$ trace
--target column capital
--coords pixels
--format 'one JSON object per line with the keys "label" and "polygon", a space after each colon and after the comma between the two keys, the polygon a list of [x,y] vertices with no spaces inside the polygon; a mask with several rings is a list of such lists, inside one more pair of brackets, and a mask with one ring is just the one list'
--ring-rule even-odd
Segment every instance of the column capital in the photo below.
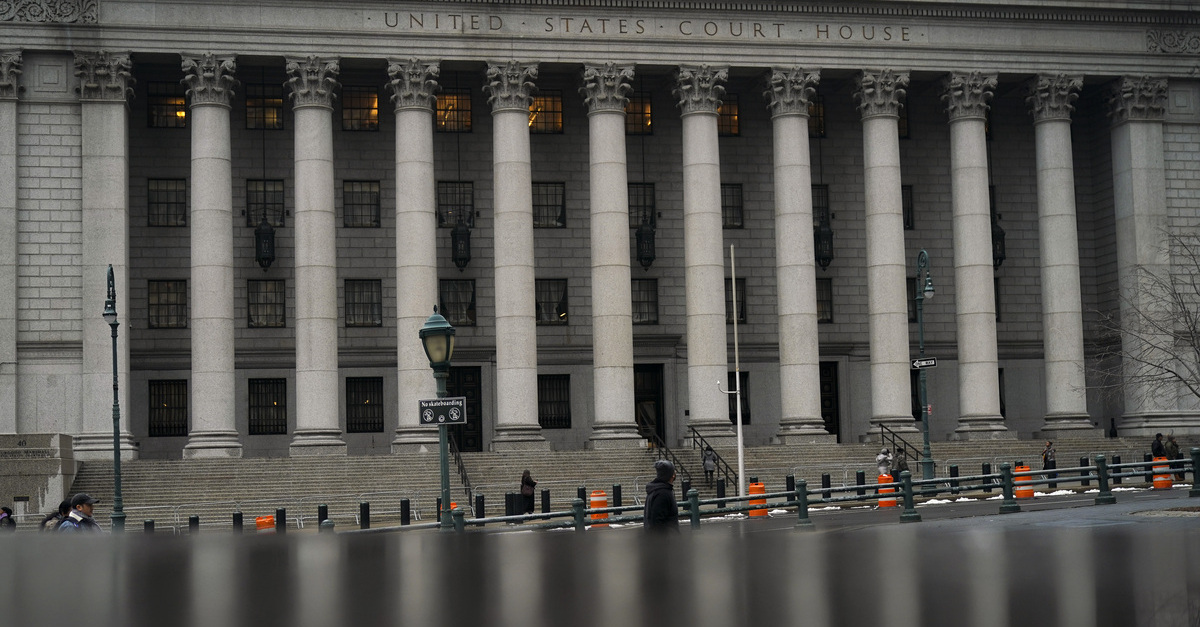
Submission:
{"label": "column capital", "polygon": [[600,65],[586,65],[583,72],[584,86],[578,91],[586,97],[584,99],[590,113],[606,111],[623,113],[628,101],[628,94],[632,92],[631,82],[634,76],[634,69],[630,67],[618,67],[613,61]]}
{"label": "column capital", "polygon": [[768,89],[764,92],[772,117],[787,115],[799,115],[808,118],[810,102],[816,91],[816,87],[820,80],[819,71],[807,71],[795,65],[789,68],[773,67],[767,78]]}
{"label": "column capital", "polygon": [[436,92],[441,89],[436,79],[440,76],[440,64],[436,62],[423,62],[418,59],[411,58],[406,60],[389,60],[388,74],[391,79],[387,84],[392,93],[391,97],[395,110],[408,109],[420,109],[433,110]]}
{"label": "column capital", "polygon": [[964,119],[985,119],[989,108],[988,101],[992,100],[998,81],[997,75],[978,72],[954,72],[944,78],[942,82],[943,93],[941,97],[947,104],[947,112],[951,122]]}
{"label": "column capital", "polygon": [[332,109],[333,101],[336,97],[335,91],[339,85],[337,77],[340,72],[340,67],[338,58],[324,59],[317,56],[310,56],[301,58],[287,58],[286,63],[286,71],[289,77],[286,83],[291,90],[289,95],[293,102],[293,108],[312,106]]}
{"label": "column capital", "polygon": [[1083,75],[1056,74],[1058,75],[1039,75],[1027,83],[1028,95],[1026,99],[1035,122],[1054,120],[1070,121],[1074,107],[1073,102],[1078,99],[1083,82]]}
{"label": "column capital", "polygon": [[236,76],[236,58],[231,56],[219,57],[210,53],[196,56],[184,55],[181,65],[184,76],[182,82],[187,88],[191,107],[203,105],[216,105],[229,108],[234,94],[234,87],[237,83]]}
{"label": "column capital", "polygon": [[716,114],[722,103],[721,99],[725,93],[724,85],[728,77],[728,69],[724,67],[715,68],[705,64],[700,65],[680,65],[675,75],[676,83],[672,93],[679,99],[678,104],[682,115],[693,113],[709,113]]}
{"label": "column capital", "polygon": [[909,83],[909,73],[890,69],[862,70],[856,78],[857,88],[853,97],[859,102],[858,106],[862,119],[878,116],[899,117],[899,109],[906,94],[906,89]]}
{"label": "column capital", "polygon": [[75,52],[75,76],[79,77],[81,83],[76,89],[82,100],[96,100],[125,102],[127,95],[132,95],[132,86],[135,82],[130,73],[132,66],[129,53],[110,53],[103,51],[95,52]]}
{"label": "column capital", "polygon": [[1160,121],[1164,120],[1167,97],[1167,79],[1147,76],[1135,77],[1125,76],[1111,83],[1106,94],[1106,100],[1109,107],[1109,115],[1115,125],[1130,121]]}
{"label": "column capital", "polygon": [[19,83],[19,78],[22,73],[22,55],[20,51],[1,51],[0,56],[0,100],[15,100],[22,89]]}
{"label": "column capital", "polygon": [[538,76],[538,64],[522,64],[514,60],[501,63],[490,63],[486,72],[486,81],[484,89],[488,94],[488,101],[494,112],[511,109],[527,111],[532,103],[532,97],[537,88],[533,82]]}

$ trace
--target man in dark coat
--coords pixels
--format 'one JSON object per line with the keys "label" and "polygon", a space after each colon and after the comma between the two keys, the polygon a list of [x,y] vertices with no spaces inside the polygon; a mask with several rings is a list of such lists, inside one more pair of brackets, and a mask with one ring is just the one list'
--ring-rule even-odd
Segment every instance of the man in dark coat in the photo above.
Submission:
{"label": "man in dark coat", "polygon": [[93,506],[100,501],[84,493],[80,493],[73,496],[71,500],[71,510],[58,528],[58,532],[73,533],[101,533],[102,529],[95,521],[93,517]]}
{"label": "man in dark coat", "polygon": [[1151,446],[1151,451],[1152,457],[1164,457],[1166,456],[1164,444],[1162,440],[1163,436],[1161,433],[1156,433],[1155,438]]}
{"label": "man in dark coat", "polygon": [[674,493],[673,483],[676,477],[674,464],[667,460],[660,460],[655,463],[656,478],[646,485],[646,495],[643,525],[647,531],[658,531],[679,532],[678,513],[678,507]]}

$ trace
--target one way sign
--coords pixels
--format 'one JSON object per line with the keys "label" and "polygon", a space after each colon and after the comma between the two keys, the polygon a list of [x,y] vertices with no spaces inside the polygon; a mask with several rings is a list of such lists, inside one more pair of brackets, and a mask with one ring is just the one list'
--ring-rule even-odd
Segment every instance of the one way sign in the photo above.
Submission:
{"label": "one way sign", "polygon": [[929,358],[911,359],[911,368],[916,369],[931,368],[936,367],[937,363],[936,358]]}

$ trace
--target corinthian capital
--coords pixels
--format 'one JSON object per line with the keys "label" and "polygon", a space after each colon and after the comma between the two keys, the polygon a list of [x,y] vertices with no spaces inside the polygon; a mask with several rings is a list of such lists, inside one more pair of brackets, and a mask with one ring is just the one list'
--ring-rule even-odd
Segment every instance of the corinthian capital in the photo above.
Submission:
{"label": "corinthian capital", "polygon": [[336,96],[335,91],[339,85],[337,78],[340,71],[339,59],[326,60],[316,56],[310,56],[305,58],[291,58],[286,60],[287,83],[294,108],[309,106],[332,108],[333,101]]}
{"label": "corinthian capital", "polygon": [[1025,99],[1036,122],[1051,120],[1064,120],[1069,121],[1074,108],[1073,102],[1078,99],[1083,82],[1083,76],[1059,74],[1057,75],[1040,75],[1029,81],[1027,88],[1030,94]]}
{"label": "corinthian capital", "polygon": [[538,76],[537,64],[523,65],[514,60],[499,64],[489,64],[486,74],[485,92],[488,93],[488,101],[494,112],[510,109],[528,111],[536,88],[533,82]]}
{"label": "corinthian capital", "polygon": [[389,63],[388,72],[391,79],[387,85],[393,93],[391,97],[395,110],[414,108],[432,110],[434,105],[434,95],[441,88],[436,80],[440,74],[440,67],[438,63],[424,63],[417,59],[394,60]]}
{"label": "corinthian capital", "polygon": [[20,51],[5,51],[0,53],[0,100],[11,100],[16,99],[21,88],[19,84],[19,78],[22,73],[22,57]]}
{"label": "corinthian capital", "polygon": [[858,108],[863,119],[883,115],[897,117],[909,82],[909,74],[888,69],[881,70],[863,70],[857,77],[857,88],[853,97],[859,102]]}
{"label": "corinthian capital", "polygon": [[767,80],[768,89],[764,92],[772,117],[787,115],[799,115],[807,117],[809,112],[809,105],[820,79],[818,71],[806,71],[800,67],[784,68],[772,68]]}
{"label": "corinthian capital", "polygon": [[128,53],[111,54],[103,51],[95,52],[75,53],[75,76],[79,77],[80,84],[77,90],[82,100],[94,100],[125,101],[127,96],[132,94],[133,79],[130,73],[132,66]]}
{"label": "corinthian capital", "polygon": [[996,74],[985,74],[981,72],[971,72],[969,73],[952,73],[943,80],[943,93],[941,97],[947,104],[947,110],[950,121],[972,118],[985,119],[989,107],[988,102],[993,96],[998,80]]}
{"label": "corinthian capital", "polygon": [[234,94],[233,88],[236,84],[236,60],[232,57],[217,57],[211,53],[196,57],[183,56],[181,65],[184,76],[182,82],[187,88],[192,108],[199,105],[218,105],[228,107]]}
{"label": "corinthian capital", "polygon": [[1114,124],[1135,120],[1148,121],[1160,121],[1164,118],[1167,95],[1167,78],[1141,77],[1123,77],[1113,82],[1109,89],[1106,97],[1109,107],[1109,114]]}
{"label": "corinthian capital", "polygon": [[716,113],[721,105],[721,99],[725,93],[724,85],[728,77],[728,68],[713,68],[707,65],[691,66],[684,65],[679,67],[676,73],[676,85],[673,92],[678,99],[678,105],[683,115],[700,112]]}
{"label": "corinthian capital", "polygon": [[585,96],[585,102],[590,112],[605,111],[624,112],[628,99],[628,95],[632,90],[631,82],[634,76],[634,70],[629,67],[619,67],[613,62],[602,65],[589,65],[584,67],[583,78],[584,86],[578,91]]}

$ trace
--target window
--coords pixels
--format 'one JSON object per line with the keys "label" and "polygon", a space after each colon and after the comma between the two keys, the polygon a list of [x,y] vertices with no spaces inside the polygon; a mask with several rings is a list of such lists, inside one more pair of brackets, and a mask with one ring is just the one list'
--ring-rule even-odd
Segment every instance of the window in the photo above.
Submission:
{"label": "window", "polygon": [[473,183],[461,181],[438,181],[437,186],[438,227],[453,227],[461,218],[468,227],[474,227],[474,209]]}
{"label": "window", "polygon": [[[751,420],[750,409],[748,401],[748,372],[728,372],[727,389],[732,392],[737,389],[737,379],[739,379],[741,384],[742,418],[742,425],[747,425],[751,424]],[[727,394],[728,399],[729,417],[731,423],[737,424],[737,394]],[[736,380],[735,375],[740,375]]]}
{"label": "window", "polygon": [[913,199],[913,185],[902,185],[902,203],[903,225],[904,230],[913,230],[915,225]]}
{"label": "window", "polygon": [[529,109],[529,120],[528,125],[531,133],[563,133],[563,103],[561,90],[544,90],[534,97]]}
{"label": "window", "polygon": [[539,279],[535,281],[537,325],[566,325],[568,321],[568,296],[566,279]]}
{"label": "window", "polygon": [[355,280],[347,279],[344,284],[345,300],[345,327],[382,327],[382,293],[380,280]]}
{"label": "window", "polygon": [[819,227],[821,223],[831,220],[830,204],[829,185],[812,185],[811,189],[813,209],[813,224],[814,228]]}
{"label": "window", "polygon": [[187,328],[187,280],[149,280],[148,285],[148,300],[149,328]]}
{"label": "window", "polygon": [[354,433],[383,432],[384,407],[383,402],[383,377],[346,377],[346,433]]}
{"label": "window", "polygon": [[439,280],[439,291],[441,306],[441,312],[448,322],[455,327],[476,325],[475,280]]}
{"label": "window", "polygon": [[465,88],[446,88],[437,96],[436,107],[436,129],[441,132],[472,132],[472,111],[470,90]]}
{"label": "window", "polygon": [[533,227],[538,228],[565,228],[565,183],[533,183],[532,193],[533,209]]}
{"label": "window", "polygon": [[652,122],[652,113],[651,94],[647,92],[636,92],[629,97],[625,108],[626,118],[625,130],[628,135],[651,135],[653,131]]}
{"label": "window", "polygon": [[280,130],[284,128],[283,121],[284,103],[281,85],[247,83],[245,87],[246,93],[246,129]]}
{"label": "window", "polygon": [[147,196],[148,202],[148,226],[187,226],[187,191],[185,179],[149,179],[148,184]]}
{"label": "window", "polygon": [[273,227],[282,227],[284,223],[284,184],[282,180],[259,180],[251,179],[246,181],[246,225],[252,227],[258,225],[264,215]]}
{"label": "window", "polygon": [[833,323],[833,311],[832,278],[818,278],[815,285],[816,289],[817,323]]}
{"label": "window", "polygon": [[916,298],[917,292],[917,278],[906,278],[907,300],[908,322],[913,323],[917,322]]}
{"label": "window", "polygon": [[899,138],[904,139],[910,138],[909,115],[909,110],[905,103],[903,103],[899,110],[898,129],[898,134]]}
{"label": "window", "polygon": [[540,427],[544,429],[570,429],[571,423],[569,375],[538,375],[538,419]]}
{"label": "window", "polygon": [[148,86],[148,126],[152,128],[185,128],[187,124],[186,92],[181,84],[173,82],[150,82]]}
{"label": "window", "polygon": [[640,226],[644,220],[648,220],[651,226],[656,226],[655,184],[651,183],[628,183],[629,211],[629,224],[632,229]]}
{"label": "window", "polygon": [[736,136],[740,134],[739,110],[738,96],[734,94],[726,94],[718,110],[718,135],[723,136]]}
{"label": "window", "polygon": [[343,220],[344,226],[349,228],[360,227],[370,228],[380,226],[380,183],[376,181],[343,181]]}
{"label": "window", "polygon": [[910,391],[911,413],[914,421],[919,421],[921,418],[921,409],[919,387],[919,376],[920,370],[914,369],[910,369]]}
{"label": "window", "polygon": [[995,322],[1001,322],[1001,294],[1000,277],[993,277],[994,298],[995,312]]}
{"label": "window", "polygon": [[808,126],[810,138],[824,138],[826,135],[826,128],[825,109],[823,97],[817,95],[809,103],[808,109],[809,115]]}
{"label": "window", "polygon": [[342,129],[348,131],[379,131],[378,94],[376,88],[347,86],[343,88],[342,99]]}
{"label": "window", "polygon": [[656,279],[632,279],[632,323],[636,325],[650,325],[658,323],[658,295]]}
{"label": "window", "polygon": [[1006,401],[1005,396],[1004,373],[1004,368],[998,368],[998,387],[999,409],[1001,417],[1006,417]]}
{"label": "window", "polygon": [[249,435],[260,435],[287,434],[286,379],[249,379],[249,422],[248,429]]}
{"label": "window", "polygon": [[743,196],[741,184],[721,184],[720,188],[721,194],[721,201],[722,223],[723,228],[740,228],[744,227],[743,218]]}
{"label": "window", "polygon": [[247,280],[247,311],[249,328],[268,328],[285,326],[285,307],[286,297],[284,280]]}
{"label": "window", "polygon": [[186,436],[188,432],[188,413],[187,380],[149,380],[149,437],[160,437]]}
{"label": "window", "polygon": [[[736,285],[737,293],[737,323],[746,323],[745,279],[739,278]],[[733,302],[732,281],[729,279],[725,279],[725,289],[726,311],[727,324],[731,324],[734,322],[733,315]]]}

